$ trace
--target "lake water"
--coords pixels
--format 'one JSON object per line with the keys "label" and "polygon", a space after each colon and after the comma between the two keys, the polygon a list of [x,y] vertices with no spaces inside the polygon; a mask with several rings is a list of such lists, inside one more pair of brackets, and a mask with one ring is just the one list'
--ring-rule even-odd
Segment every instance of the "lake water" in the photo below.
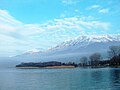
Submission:
{"label": "lake water", "polygon": [[10,68],[8,69],[0,69],[0,90],[120,90],[120,69],[118,68],[107,68],[85,69],[80,68],[68,69],[22,69]]}

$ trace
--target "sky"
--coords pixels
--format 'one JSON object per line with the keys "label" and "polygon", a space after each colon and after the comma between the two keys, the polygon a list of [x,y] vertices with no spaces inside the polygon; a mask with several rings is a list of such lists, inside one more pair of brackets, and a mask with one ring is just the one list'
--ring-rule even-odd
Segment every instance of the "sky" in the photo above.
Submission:
{"label": "sky", "polygon": [[41,50],[45,50],[53,47],[63,42],[68,40],[73,39],[82,35],[101,34],[120,34],[120,7],[119,9],[120,4],[120,0],[0,0],[0,57],[2,57],[18,55],[30,50],[37,50],[37,49]]}

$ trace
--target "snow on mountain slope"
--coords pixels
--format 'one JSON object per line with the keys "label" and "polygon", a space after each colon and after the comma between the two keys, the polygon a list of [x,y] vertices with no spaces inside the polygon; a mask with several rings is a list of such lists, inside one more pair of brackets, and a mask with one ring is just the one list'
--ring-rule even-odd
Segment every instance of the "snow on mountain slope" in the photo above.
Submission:
{"label": "snow on mountain slope", "polygon": [[109,46],[118,45],[120,45],[120,34],[116,34],[118,35],[93,35],[85,36],[81,36],[75,39],[68,41],[62,43],[53,48],[50,49],[44,52],[39,51],[35,50],[37,52],[31,52],[33,53],[29,52],[28,54],[20,55],[19,58],[20,58],[24,61],[28,60],[33,61],[45,61],[56,60],[60,61],[64,60],[62,61],[69,60],[67,61],[72,60],[77,60],[82,56],[88,56],[93,53],[98,52],[102,53],[104,57],[106,53],[107,55],[107,51],[109,48]]}
{"label": "snow on mountain slope", "polygon": [[23,54],[32,54],[37,53],[40,52],[38,53],[43,52],[37,49],[32,49],[27,51]]}
{"label": "snow on mountain slope", "polygon": [[102,42],[100,43],[105,42],[103,43],[107,42],[120,41],[120,34],[116,34],[118,35],[93,35],[85,36],[81,36],[73,40],[68,41],[64,42],[57,46],[51,49],[54,49],[52,50],[56,49],[65,48],[65,47],[74,46],[78,45],[79,47],[88,45],[92,43]]}

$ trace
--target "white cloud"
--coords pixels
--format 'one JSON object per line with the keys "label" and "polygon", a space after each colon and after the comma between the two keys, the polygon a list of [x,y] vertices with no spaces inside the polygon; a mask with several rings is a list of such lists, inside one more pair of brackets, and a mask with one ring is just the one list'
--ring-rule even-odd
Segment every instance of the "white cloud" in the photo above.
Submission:
{"label": "white cloud", "polygon": [[8,11],[4,10],[0,10],[0,21],[3,23],[14,25],[18,24],[22,24],[23,23],[17,20],[8,13]]}
{"label": "white cloud", "polygon": [[[79,32],[79,31],[84,32],[84,31],[86,28],[89,29],[96,29],[94,30],[99,29],[106,30],[108,29],[110,24],[106,22],[102,22],[93,20],[94,18],[90,16],[86,17],[75,17],[67,18],[55,19],[47,22],[43,24],[24,24],[21,22],[15,19],[7,13],[8,12],[4,10],[2,11],[1,9],[1,14],[6,13],[6,17],[5,14],[4,15],[4,20],[2,20],[0,19],[0,29],[1,29],[0,33],[11,33],[15,34],[15,33],[20,35],[24,37],[25,36],[29,37],[30,36],[42,35],[43,34],[49,35],[51,33],[66,32],[67,35],[67,32],[74,32],[74,30]],[[12,25],[13,22],[8,22],[10,23],[6,22],[9,17],[9,19],[10,21],[14,21],[14,24],[16,25]],[[2,17],[0,16],[1,19]]]}
{"label": "white cloud", "polygon": [[99,14],[100,13],[108,13],[109,12],[109,8],[104,8],[99,5],[93,5],[89,7],[85,10],[97,10]]}
{"label": "white cloud", "polygon": [[108,13],[109,11],[109,9],[107,8],[105,9],[101,9],[100,8],[99,13]]}
{"label": "white cloud", "polygon": [[[0,10],[0,46],[0,50],[3,51],[2,49],[9,48],[10,48],[17,51],[24,50],[26,51],[27,49],[36,48],[46,48],[51,47],[57,44],[66,40],[68,40],[76,37],[82,34],[97,32],[102,32],[108,30],[110,26],[110,23],[106,22],[97,21],[92,18],[91,16],[85,17],[76,17],[64,18],[56,19],[46,22],[42,24],[25,24],[17,20],[13,17],[5,10]],[[9,43],[9,47],[8,45]]]}
{"label": "white cloud", "polygon": [[81,1],[83,0],[62,0],[62,3],[66,5],[71,5],[76,4]]}
{"label": "white cloud", "polygon": [[101,6],[97,5],[93,5],[93,6],[90,7],[92,8],[99,8]]}
{"label": "white cloud", "polygon": [[87,10],[96,9],[100,8],[102,6],[98,5],[94,4],[96,5],[93,5],[87,8]]}
{"label": "white cloud", "polygon": [[73,4],[75,2],[72,0],[62,0],[62,3],[65,4]]}

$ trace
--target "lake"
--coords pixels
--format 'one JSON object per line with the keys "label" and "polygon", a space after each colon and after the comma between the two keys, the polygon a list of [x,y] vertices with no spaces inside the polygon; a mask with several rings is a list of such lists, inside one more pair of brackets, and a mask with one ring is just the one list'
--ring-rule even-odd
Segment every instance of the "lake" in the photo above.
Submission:
{"label": "lake", "polygon": [[20,69],[12,68],[9,68],[5,69],[0,69],[0,90],[120,90],[120,68],[98,68],[94,69],[88,68],[82,68],[64,69]]}

